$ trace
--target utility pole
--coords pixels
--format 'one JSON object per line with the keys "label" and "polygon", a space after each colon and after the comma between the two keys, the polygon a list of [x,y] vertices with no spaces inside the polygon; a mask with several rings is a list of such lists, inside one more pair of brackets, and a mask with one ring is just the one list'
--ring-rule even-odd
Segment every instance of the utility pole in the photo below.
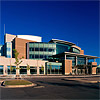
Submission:
{"label": "utility pole", "polygon": [[[5,23],[4,26],[4,34],[3,34],[5,37]],[[4,38],[4,42],[5,44],[5,40]]]}

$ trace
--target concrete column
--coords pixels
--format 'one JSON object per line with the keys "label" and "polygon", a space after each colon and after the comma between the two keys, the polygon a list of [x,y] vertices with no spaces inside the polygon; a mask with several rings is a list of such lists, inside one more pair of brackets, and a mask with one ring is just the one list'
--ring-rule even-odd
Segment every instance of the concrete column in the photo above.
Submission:
{"label": "concrete column", "polygon": [[[21,69],[16,69],[16,75],[19,75],[19,70]],[[19,67],[20,66],[16,67],[19,68]]]}
{"label": "concrete column", "polygon": [[39,67],[37,65],[37,75],[39,75]]}
{"label": "concrete column", "polygon": [[30,75],[30,70],[31,69],[27,70],[27,75]]}
{"label": "concrete column", "polygon": [[86,58],[86,65],[88,65],[88,58]]}
{"label": "concrete column", "polygon": [[66,53],[65,55],[65,61],[66,59]]}
{"label": "concrete column", "polygon": [[88,66],[87,68],[87,75],[88,73]]}
{"label": "concrete column", "polygon": [[12,41],[11,44],[11,59],[12,57],[12,50],[13,52],[12,47]]}
{"label": "concrete column", "polygon": [[38,60],[37,61],[37,75],[39,75],[39,71]]}
{"label": "concrete column", "polygon": [[91,64],[91,75],[92,73],[92,62]]}
{"label": "concrete column", "polygon": [[78,69],[76,67],[76,76],[78,73]]}
{"label": "concrete column", "polygon": [[[86,56],[86,65],[89,65],[88,64],[88,58]],[[86,66],[86,74],[88,74],[88,67]]]}
{"label": "concrete column", "polygon": [[45,65],[44,67],[44,76],[45,74]]}
{"label": "concrete column", "polygon": [[[76,55],[75,60],[76,61],[75,65],[77,65],[77,57]],[[76,74],[78,74],[78,69],[76,67]]]}
{"label": "concrete column", "polygon": [[77,66],[77,55],[75,58],[76,64]]}
{"label": "concrete column", "polygon": [[95,58],[94,61],[95,63]]}

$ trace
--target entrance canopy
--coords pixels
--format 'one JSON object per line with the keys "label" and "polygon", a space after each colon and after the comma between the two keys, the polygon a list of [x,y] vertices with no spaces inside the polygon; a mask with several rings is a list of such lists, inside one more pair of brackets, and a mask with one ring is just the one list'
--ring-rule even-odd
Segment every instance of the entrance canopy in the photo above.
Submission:
{"label": "entrance canopy", "polygon": [[85,55],[74,53],[69,52],[65,52],[60,54],[54,55],[52,57],[60,58],[58,57],[64,57],[65,55],[70,56],[76,56],[81,57],[85,57],[89,59],[95,59],[100,58],[100,57],[95,56]]}

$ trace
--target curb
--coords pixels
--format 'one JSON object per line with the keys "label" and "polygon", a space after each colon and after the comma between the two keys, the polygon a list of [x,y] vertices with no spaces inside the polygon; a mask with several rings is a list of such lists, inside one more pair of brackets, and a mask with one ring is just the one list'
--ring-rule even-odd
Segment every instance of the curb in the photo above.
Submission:
{"label": "curb", "polygon": [[[67,80],[69,80],[82,82],[87,83],[100,83],[100,81],[91,81],[81,80],[69,79]],[[64,80],[66,80],[65,78]]]}
{"label": "curb", "polygon": [[15,88],[28,87],[36,86],[38,85],[34,83],[26,85],[5,85],[5,81],[3,81],[1,82],[2,86],[1,84],[0,87],[7,88]]}
{"label": "curb", "polygon": [[100,81],[87,81],[79,80],[80,82],[91,83],[100,83]]}

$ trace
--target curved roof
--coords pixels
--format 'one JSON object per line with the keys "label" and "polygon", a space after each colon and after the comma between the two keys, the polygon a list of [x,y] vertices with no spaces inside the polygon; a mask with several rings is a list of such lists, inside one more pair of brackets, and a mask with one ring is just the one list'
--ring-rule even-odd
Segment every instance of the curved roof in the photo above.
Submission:
{"label": "curved roof", "polygon": [[62,40],[57,39],[53,39],[48,42],[58,43],[61,43],[71,45],[76,45],[74,43]]}
{"label": "curved roof", "polygon": [[74,46],[70,46],[75,48],[81,50],[81,48],[75,45],[72,45]]}

